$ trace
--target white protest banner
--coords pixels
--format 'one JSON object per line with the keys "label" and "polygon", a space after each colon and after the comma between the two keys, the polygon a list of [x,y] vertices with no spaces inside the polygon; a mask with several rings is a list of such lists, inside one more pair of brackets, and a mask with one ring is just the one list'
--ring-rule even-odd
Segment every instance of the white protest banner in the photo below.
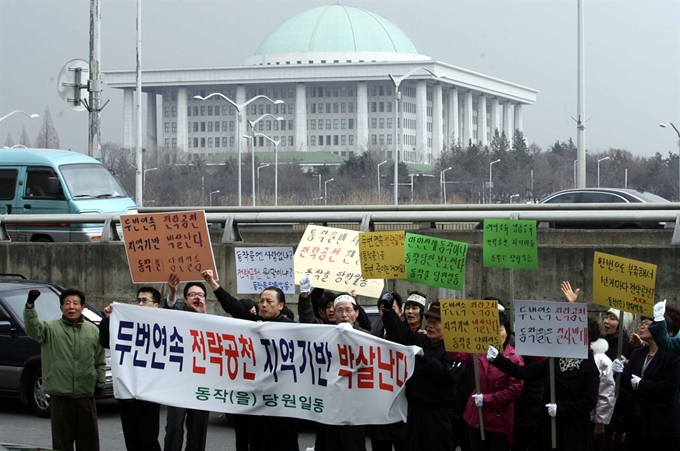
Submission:
{"label": "white protest banner", "polygon": [[421,348],[403,346],[352,329],[346,325],[337,326],[270,322],[258,323],[213,315],[165,309],[153,309],[115,303],[110,324],[112,370],[115,396],[120,399],[134,398],[179,407],[221,412],[301,418],[327,424],[386,424],[406,420],[407,404],[405,396],[405,383],[413,372],[416,354]]}
{"label": "white protest banner", "polygon": [[285,293],[295,293],[294,269],[293,260],[294,253],[292,247],[250,247],[246,248],[235,248],[235,255],[237,286],[237,292],[241,294],[259,293],[268,287],[273,286],[281,289]]}
{"label": "white protest banner", "polygon": [[514,300],[515,333],[515,346],[517,354],[533,356],[556,357],[562,357],[584,359],[588,357],[588,328],[587,305],[583,303],[576,303],[541,301],[530,301]]}

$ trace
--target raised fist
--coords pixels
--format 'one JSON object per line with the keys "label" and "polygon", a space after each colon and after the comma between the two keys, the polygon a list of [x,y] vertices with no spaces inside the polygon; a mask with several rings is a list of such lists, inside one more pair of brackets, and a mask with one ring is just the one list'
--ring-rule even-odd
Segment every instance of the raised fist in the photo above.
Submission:
{"label": "raised fist", "polygon": [[27,297],[27,303],[32,305],[33,304],[34,304],[37,299],[40,295],[41,294],[39,290],[30,290]]}
{"label": "raised fist", "polygon": [[313,279],[310,275],[306,275],[301,278],[299,283],[300,287],[300,293],[302,294],[311,292]]}

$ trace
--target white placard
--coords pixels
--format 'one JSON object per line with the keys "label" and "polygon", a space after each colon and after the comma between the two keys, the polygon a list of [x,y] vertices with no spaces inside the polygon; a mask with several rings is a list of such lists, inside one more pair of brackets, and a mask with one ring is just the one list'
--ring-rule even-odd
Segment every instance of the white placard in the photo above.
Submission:
{"label": "white placard", "polygon": [[265,288],[273,286],[280,288],[285,293],[290,294],[295,293],[294,268],[294,253],[292,247],[244,247],[235,249],[235,255],[237,286],[237,293],[242,294],[261,293]]}
{"label": "white placard", "polygon": [[515,300],[514,305],[515,331],[515,344],[516,352],[521,355],[552,357],[563,357],[585,359],[588,355],[588,324],[587,305],[583,303],[576,303],[541,301],[523,301]]}
{"label": "white placard", "polygon": [[271,322],[258,323],[214,315],[164,309],[155,309],[115,303],[110,323],[111,361],[115,396],[120,399],[139,399],[178,407],[221,412],[301,418],[325,424],[386,424],[406,420],[407,406],[404,385],[413,372],[416,354],[421,351],[419,347],[400,345],[353,329],[347,325],[323,325]]}

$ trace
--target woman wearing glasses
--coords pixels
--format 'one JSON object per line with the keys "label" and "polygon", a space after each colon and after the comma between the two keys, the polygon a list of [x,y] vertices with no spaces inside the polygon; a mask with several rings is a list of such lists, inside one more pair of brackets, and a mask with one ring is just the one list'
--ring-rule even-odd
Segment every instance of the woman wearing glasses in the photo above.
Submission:
{"label": "woman wearing glasses", "polygon": [[[653,449],[680,450],[680,402],[678,398],[680,382],[680,356],[659,349],[648,328],[652,322],[652,318],[642,317],[639,332],[640,339],[648,345],[635,350],[626,364],[621,379],[622,388],[628,396],[626,419],[626,442],[631,450],[648,450]],[[680,325],[667,315],[666,322],[671,336],[676,334]]]}

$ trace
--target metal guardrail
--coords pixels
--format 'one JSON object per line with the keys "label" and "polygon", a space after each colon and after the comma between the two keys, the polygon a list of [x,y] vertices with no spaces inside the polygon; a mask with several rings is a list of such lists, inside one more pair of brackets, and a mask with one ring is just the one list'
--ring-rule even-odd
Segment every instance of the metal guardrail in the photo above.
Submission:
{"label": "metal guardrail", "polygon": [[[631,208],[626,204],[613,208],[612,204],[589,204],[587,209],[566,208],[566,204],[556,204],[556,208],[548,209],[538,205],[530,205],[531,209],[524,205],[498,205],[466,205],[453,208],[432,210],[402,211],[404,207],[400,206],[398,211],[365,210],[359,207],[345,207],[352,210],[333,210],[329,208],[299,211],[267,211],[241,208],[238,212],[215,213],[210,209],[206,209],[207,223],[224,225],[224,231],[221,242],[229,243],[242,241],[238,226],[249,224],[284,224],[313,223],[317,224],[350,223],[360,224],[359,231],[373,231],[376,223],[421,223],[429,223],[429,227],[435,228],[437,223],[480,222],[486,219],[518,219],[535,220],[541,222],[653,222],[680,223],[680,204],[669,204],[664,208],[647,208],[648,204],[640,204],[641,208]],[[120,221],[120,215],[92,214],[66,214],[62,215],[0,215],[0,241],[10,240],[6,226],[36,223],[47,224],[60,224],[91,223],[104,224],[101,242],[120,241],[116,226]],[[680,229],[676,225],[671,244],[680,246]],[[170,212],[169,209],[153,210],[157,212]],[[671,205],[675,208],[666,208]],[[147,212],[152,209],[143,209]]]}

